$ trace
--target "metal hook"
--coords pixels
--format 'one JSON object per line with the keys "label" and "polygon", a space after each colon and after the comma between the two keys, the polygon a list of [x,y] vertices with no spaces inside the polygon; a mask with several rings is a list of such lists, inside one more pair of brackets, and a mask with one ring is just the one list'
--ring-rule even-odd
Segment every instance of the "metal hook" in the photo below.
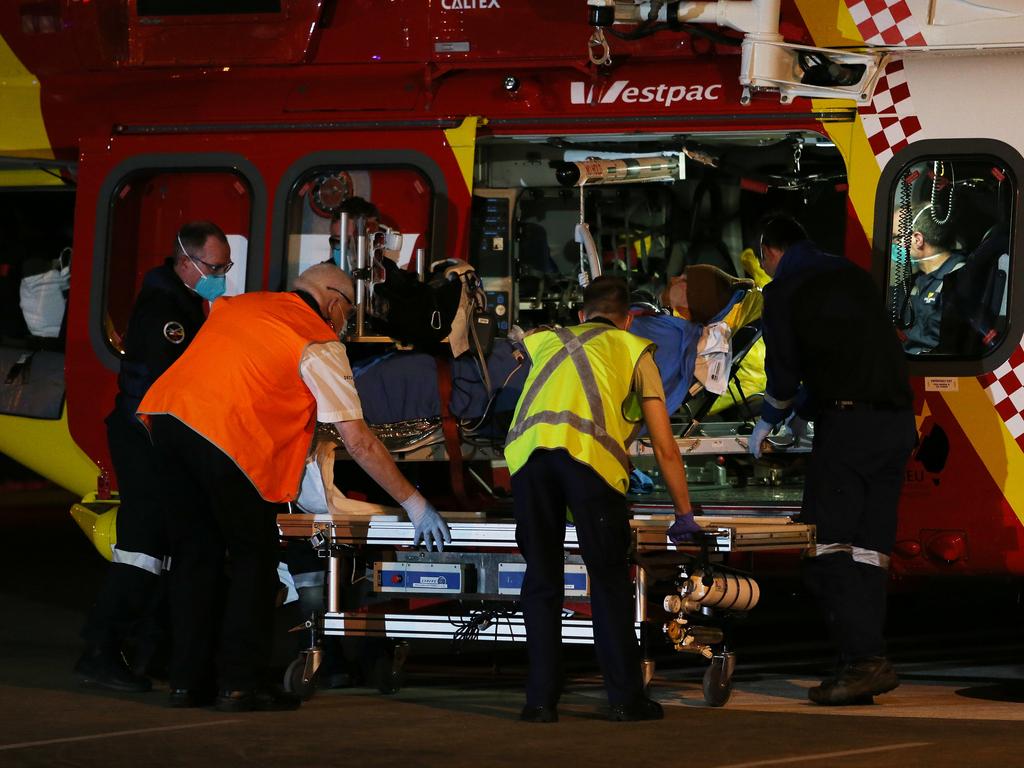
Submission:
{"label": "metal hook", "polygon": [[595,29],[588,42],[588,55],[592,64],[599,66],[606,66],[611,64],[610,48],[602,28],[599,27]]}

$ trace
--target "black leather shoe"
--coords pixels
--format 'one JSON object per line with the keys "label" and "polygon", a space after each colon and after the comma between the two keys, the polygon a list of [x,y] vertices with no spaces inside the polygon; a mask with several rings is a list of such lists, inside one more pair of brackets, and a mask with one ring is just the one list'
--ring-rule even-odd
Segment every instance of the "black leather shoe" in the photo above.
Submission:
{"label": "black leather shoe", "polygon": [[835,706],[873,704],[873,696],[883,694],[895,689],[899,684],[899,679],[888,660],[883,657],[874,657],[848,664],[840,672],[837,677],[826,680],[821,684],[808,690],[808,698],[813,702],[820,705]]}
{"label": "black leather shoe", "polygon": [[611,705],[609,712],[608,719],[613,722],[658,720],[663,719],[664,713],[660,704],[650,699],[642,698],[630,704]]}
{"label": "black leather shoe", "polygon": [[192,708],[203,707],[214,704],[216,698],[216,693],[211,690],[204,689],[172,688],[169,693],[168,700],[168,706],[172,708]]}
{"label": "black leather shoe", "polygon": [[133,673],[120,653],[93,649],[87,649],[75,664],[74,671],[83,684],[114,691],[134,693],[151,691],[152,687],[151,681],[146,677]]}
{"label": "black leather shoe", "polygon": [[520,720],[525,722],[546,723],[558,722],[558,717],[557,708],[553,706],[537,706],[525,705],[521,712]]}
{"label": "black leather shoe", "polygon": [[268,711],[284,711],[298,709],[301,705],[301,700],[298,696],[280,691],[250,690],[222,690],[218,693],[215,706],[218,711],[229,712]]}

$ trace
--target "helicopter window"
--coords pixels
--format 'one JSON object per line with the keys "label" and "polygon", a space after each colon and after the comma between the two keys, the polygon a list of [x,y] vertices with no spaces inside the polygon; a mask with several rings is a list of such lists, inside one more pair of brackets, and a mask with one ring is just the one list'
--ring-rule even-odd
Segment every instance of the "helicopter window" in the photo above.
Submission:
{"label": "helicopter window", "polygon": [[[309,266],[331,259],[348,272],[355,268],[358,255],[358,228],[360,218],[365,225],[367,266],[371,265],[373,253],[390,259],[405,269],[416,269],[418,250],[423,249],[425,259],[444,257],[430,254],[434,196],[433,187],[425,175],[416,169],[403,167],[367,168],[317,166],[303,173],[292,186],[286,205],[283,283],[282,290],[290,287],[297,275]],[[348,232],[343,239],[340,233],[340,216],[343,211],[349,219]]]}
{"label": "helicopter window", "polygon": [[176,234],[183,224],[197,220],[208,220],[218,225],[228,238],[234,267],[226,275],[226,295],[245,292],[253,194],[247,179],[236,171],[217,169],[176,170],[147,168],[127,174],[113,189],[107,244],[103,326],[106,340],[113,349],[120,350],[132,307],[146,273],[170,258],[174,251]]}
{"label": "helicopter window", "polygon": [[888,310],[909,359],[981,359],[996,349],[1008,334],[1011,268],[1011,213],[1017,186],[1014,173],[1005,161],[993,156],[958,156],[951,154],[918,155],[913,161],[901,163],[888,191],[888,213],[876,226],[876,248],[885,254]]}

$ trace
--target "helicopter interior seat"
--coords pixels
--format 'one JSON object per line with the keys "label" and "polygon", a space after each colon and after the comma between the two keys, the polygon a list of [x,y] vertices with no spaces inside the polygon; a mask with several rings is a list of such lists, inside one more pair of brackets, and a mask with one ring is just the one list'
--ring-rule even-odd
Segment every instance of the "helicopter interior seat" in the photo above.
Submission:
{"label": "helicopter interior seat", "polygon": [[934,352],[969,356],[979,356],[999,342],[1006,330],[1007,316],[1008,281],[1010,258],[1010,228],[1008,222],[1000,221],[985,232],[977,246],[967,254],[964,265],[943,278],[943,301],[939,343]]}

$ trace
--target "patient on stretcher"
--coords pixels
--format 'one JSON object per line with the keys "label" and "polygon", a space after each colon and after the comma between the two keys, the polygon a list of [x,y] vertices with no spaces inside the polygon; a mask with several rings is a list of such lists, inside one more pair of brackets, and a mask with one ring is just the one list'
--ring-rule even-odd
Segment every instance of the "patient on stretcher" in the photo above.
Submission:
{"label": "patient on stretcher", "polygon": [[[489,376],[483,377],[478,359],[470,354],[440,362],[435,356],[416,352],[390,352],[354,367],[355,382],[362,404],[364,417],[391,452],[400,453],[443,442],[442,413],[448,412],[456,422],[462,442],[502,445],[530,365],[520,345],[508,339],[497,339],[486,361]],[[737,330],[756,322],[761,314],[761,293],[753,288],[753,281],[738,279],[710,265],[688,267],[686,274],[669,285],[664,297],[674,310],[672,315],[649,308],[634,309],[630,331],[656,343],[655,358],[663,379],[669,413],[676,412],[687,398],[702,389],[719,394],[725,390],[732,367],[732,337]],[[299,505],[308,511],[343,511],[372,514],[388,511],[376,505],[345,499],[333,485],[333,456],[336,445],[328,439],[319,442],[305,479]]]}
{"label": "patient on stretcher", "polygon": [[[354,372],[366,422],[376,427],[390,450],[407,449],[419,430],[439,426],[443,399],[447,398],[449,411],[458,421],[465,437],[502,443],[530,364],[514,341],[498,339],[486,361],[493,390],[489,392],[478,361],[473,355],[460,356],[439,369],[437,357],[415,352],[392,352],[355,367]],[[655,359],[662,374],[670,413],[678,409],[691,390],[695,377],[702,387],[719,394],[725,390],[731,365],[731,338],[734,332],[760,318],[761,292],[751,290],[753,282],[732,277],[714,267],[703,265],[689,268],[686,277],[675,285],[686,285],[685,299],[689,318],[642,310],[635,311],[630,331],[656,343]]]}

